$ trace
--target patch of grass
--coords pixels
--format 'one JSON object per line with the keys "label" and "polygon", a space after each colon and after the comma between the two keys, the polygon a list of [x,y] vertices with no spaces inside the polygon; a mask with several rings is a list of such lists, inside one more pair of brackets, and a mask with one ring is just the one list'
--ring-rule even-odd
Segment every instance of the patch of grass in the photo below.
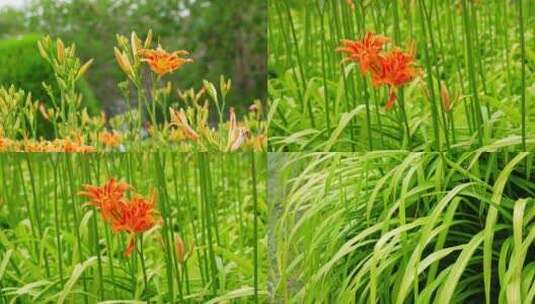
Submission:
{"label": "patch of grass", "polygon": [[533,199],[535,192],[535,155],[527,153],[486,153],[478,151],[461,154],[447,153],[415,153],[393,152],[280,154],[270,155],[270,162],[279,165],[269,167],[269,176],[277,176],[277,203],[270,211],[278,214],[269,238],[273,247],[269,252],[272,262],[270,283],[273,288],[273,301],[279,303],[533,303],[535,295],[535,207]]}

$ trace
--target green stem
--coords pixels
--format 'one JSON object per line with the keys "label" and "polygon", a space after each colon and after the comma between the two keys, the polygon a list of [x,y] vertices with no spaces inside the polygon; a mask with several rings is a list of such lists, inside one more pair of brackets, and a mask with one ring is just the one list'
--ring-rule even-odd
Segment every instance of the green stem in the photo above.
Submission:
{"label": "green stem", "polygon": [[[295,75],[296,82],[301,84],[301,90],[299,90],[301,103],[304,101],[304,93],[306,90],[306,79],[303,67],[302,61],[299,50],[299,45],[295,28],[289,4],[285,1],[284,3],[286,8],[286,13],[287,15],[293,41],[298,65],[299,77],[301,81],[300,82],[296,74]],[[310,120],[312,128],[315,128],[315,121],[312,109],[310,102],[307,105]],[[290,45],[288,42],[288,46]]]}
{"label": "green stem", "polygon": [[[412,145],[410,132],[410,128],[406,111],[405,106],[404,94],[404,90],[402,88],[399,90],[399,94],[398,98],[405,131],[405,133],[407,140],[408,150],[412,150]],[[400,25],[399,15],[398,0],[393,0],[394,30],[394,35],[395,41],[398,45],[401,44],[401,40]]]}
{"label": "green stem", "polygon": [[[77,212],[77,205],[79,202],[79,198],[76,193],[79,192],[75,186],[75,179],[73,175],[73,170],[70,153],[63,155],[65,165],[64,169],[66,172],[64,179],[69,182],[68,186],[70,191],[71,198],[72,216],[72,229],[74,229],[76,241],[76,245],[79,258],[79,262],[81,265],[84,261],[84,256],[82,252],[82,243],[80,233],[79,225],[80,221]],[[89,304],[87,283],[86,274],[82,272],[81,279],[83,283],[84,299],[84,303]],[[79,155],[72,155],[72,157],[76,157]]]}
{"label": "green stem", "polygon": [[254,285],[255,303],[258,303],[258,217],[257,219],[258,211],[258,206],[256,182],[256,175],[255,156],[254,151],[251,155],[251,169],[252,181],[253,189],[252,187],[253,203],[253,214],[254,226],[253,230],[254,236],[253,234],[254,246],[253,256],[254,266]]}
{"label": "green stem", "polygon": [[438,112],[436,104],[435,95],[435,91],[433,81],[433,75],[430,56],[427,43],[428,43],[427,28],[424,20],[425,18],[424,5],[422,0],[417,3],[419,3],[420,12],[421,16],[420,17],[421,27],[424,34],[424,52],[425,62],[427,74],[427,83],[431,100],[431,105],[433,124],[433,128],[435,140],[435,151],[441,151],[441,142],[439,133]]}
{"label": "green stem", "polygon": [[166,269],[167,277],[168,290],[170,293],[170,297],[171,301],[174,301],[173,272],[172,272],[174,261],[171,251],[172,231],[170,231],[170,227],[172,227],[172,222],[171,211],[169,210],[167,189],[165,181],[165,164],[164,155],[160,155],[160,153],[155,153],[155,174],[159,184],[159,188],[161,191],[159,199],[162,212],[163,223],[162,236],[164,243],[166,257],[167,271]]}
{"label": "green stem", "polygon": [[320,8],[318,3],[318,9],[320,17],[320,27],[322,36],[321,37],[321,55],[322,53],[321,59],[322,71],[323,87],[325,114],[326,125],[327,131],[328,135],[330,131],[330,120],[329,97],[327,83],[325,56],[326,51],[325,50],[325,37],[324,16],[322,13],[322,8]]}
{"label": "green stem", "polygon": [[527,115],[526,100],[526,88],[525,90],[526,82],[526,64],[525,43],[524,32],[523,9],[523,5],[522,0],[519,0],[517,6],[518,4],[518,17],[520,37],[521,55],[521,107],[522,119],[521,123],[522,133],[522,141],[523,151],[527,151],[526,140],[526,119]]}
{"label": "green stem", "polygon": [[62,257],[63,249],[62,251],[61,233],[59,213],[58,198],[58,166],[54,164],[53,157],[50,157],[54,173],[54,216],[56,240],[57,252],[58,265],[58,269],[60,280],[60,284],[63,285],[64,283],[63,264]]}
{"label": "green stem", "polygon": [[204,206],[202,215],[205,221],[205,226],[208,245],[208,252],[210,261],[210,265],[212,284],[211,283],[213,295],[216,295],[219,288],[219,280],[218,271],[217,271],[215,254],[213,246],[214,242],[213,235],[213,225],[211,213],[211,197],[210,188],[208,182],[209,176],[208,163],[209,161],[206,153],[199,153],[199,162],[201,194],[201,198]]}
{"label": "green stem", "polygon": [[470,29],[469,16],[468,8],[466,4],[466,0],[462,0],[463,12],[463,17],[466,40],[466,47],[468,66],[469,80],[474,104],[473,109],[476,119],[476,128],[478,133],[478,137],[479,145],[482,146],[483,144],[483,131],[484,125],[482,113],[478,95],[474,61],[473,56],[472,33]]}
{"label": "green stem", "polygon": [[138,242],[139,246],[138,251],[143,275],[144,285],[144,293],[146,298],[146,302],[150,304],[149,296],[148,291],[149,293],[148,286],[148,280],[145,262],[144,256],[143,243],[143,233],[138,236],[139,241]]}

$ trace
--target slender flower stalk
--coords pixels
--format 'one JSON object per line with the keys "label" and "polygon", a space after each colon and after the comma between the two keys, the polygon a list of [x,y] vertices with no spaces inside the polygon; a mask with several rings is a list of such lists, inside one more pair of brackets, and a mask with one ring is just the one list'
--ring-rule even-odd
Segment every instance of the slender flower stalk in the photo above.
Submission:
{"label": "slender flower stalk", "polygon": [[526,54],[525,45],[524,28],[523,5],[523,1],[519,0],[517,4],[518,8],[518,12],[519,34],[520,38],[521,62],[521,114],[522,116],[521,127],[522,143],[523,151],[527,151],[526,140],[526,119],[527,115],[526,98]]}
{"label": "slender flower stalk", "polygon": [[483,143],[483,126],[484,128],[483,116],[479,99],[479,95],[478,91],[476,74],[475,70],[472,34],[473,34],[471,29],[469,20],[470,16],[466,0],[462,0],[463,21],[465,34],[466,45],[467,61],[469,77],[469,81],[470,85],[473,103],[473,107],[472,107],[475,119],[476,126],[479,144],[482,145]]}

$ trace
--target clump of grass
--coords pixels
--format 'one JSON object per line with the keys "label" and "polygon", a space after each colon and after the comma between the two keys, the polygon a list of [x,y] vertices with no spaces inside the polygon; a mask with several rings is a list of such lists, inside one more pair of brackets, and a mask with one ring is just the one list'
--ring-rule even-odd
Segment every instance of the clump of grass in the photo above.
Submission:
{"label": "clump of grass", "polygon": [[270,158],[269,176],[277,176],[273,189],[278,190],[273,196],[278,198],[271,212],[278,215],[271,233],[271,284],[275,303],[532,303],[535,299],[535,257],[534,253],[535,237],[535,180],[534,153],[488,153],[477,151],[462,153],[413,153],[393,152],[278,154]]}
{"label": "clump of grass", "polygon": [[[390,149],[419,151],[472,150],[504,140],[515,140],[514,149],[528,150],[533,148],[535,126],[529,109],[533,106],[533,85],[535,81],[534,40],[528,38],[534,36],[535,13],[531,1],[423,1],[286,1],[270,1],[269,58],[270,77],[268,86],[271,109],[269,146],[272,151],[364,151]],[[336,51],[344,41],[365,41],[369,32],[386,37],[395,45],[404,50],[413,43],[415,47],[414,67],[422,70],[422,74],[411,82],[396,82],[396,75],[409,75],[408,70],[400,74],[394,73],[381,81],[391,86],[387,91],[379,86],[377,80],[388,56],[379,54],[371,66],[372,77],[362,71],[366,62],[353,57],[349,64],[343,60],[347,55]],[[395,47],[388,47],[385,54],[395,51]]]}
{"label": "clump of grass", "polygon": [[[217,303],[228,301],[239,303],[261,302],[265,300],[266,267],[265,263],[266,249],[264,221],[265,212],[265,156],[258,154],[141,154],[130,153],[126,154],[5,154],[0,157],[0,273],[0,303],[50,303],[89,303],[113,301],[124,303]],[[118,187],[98,188],[111,178],[130,188]],[[91,204],[83,204],[88,200],[78,194],[84,189],[90,198]],[[107,196],[102,194],[111,188],[118,190]]]}

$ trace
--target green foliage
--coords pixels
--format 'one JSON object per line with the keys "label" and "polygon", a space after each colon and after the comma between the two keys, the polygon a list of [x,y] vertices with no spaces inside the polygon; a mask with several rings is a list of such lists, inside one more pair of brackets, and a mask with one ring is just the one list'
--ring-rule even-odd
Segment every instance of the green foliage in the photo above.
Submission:
{"label": "green foliage", "polygon": [[[0,275],[0,303],[231,303],[265,303],[266,297],[266,258],[265,225],[265,154],[215,153],[175,153],[171,154],[147,153],[105,153],[88,156],[81,154],[0,154]],[[98,209],[86,204],[87,198],[78,195],[86,184],[100,186],[111,178],[130,184],[136,192],[144,196],[153,190],[157,191],[156,208],[161,219],[152,229],[143,232],[136,242],[136,250],[128,257],[123,256],[129,242],[127,233],[116,232],[107,220],[103,219]]]}
{"label": "green foliage", "polygon": [[[29,34],[22,37],[0,40],[0,78],[0,85],[8,86],[13,85],[27,92],[31,92],[34,100],[38,100],[47,104],[50,99],[42,85],[43,82],[53,87],[55,94],[57,90],[56,80],[50,65],[40,56],[37,45],[41,35],[37,34]],[[81,78],[78,88],[84,97],[83,103],[93,113],[98,112],[99,104],[88,82]]]}
{"label": "green foliage", "polygon": [[25,21],[24,12],[15,9],[9,8],[0,8],[0,29],[3,29],[0,33],[0,38],[4,38],[13,35],[17,35],[25,31]]}
{"label": "green foliage", "polygon": [[[535,1],[453,1],[431,0],[403,1],[352,1],[353,6],[346,1],[316,0],[269,0],[269,95],[274,115],[270,125],[270,149],[280,151],[346,151],[401,150],[422,151],[471,150],[503,139],[520,136],[525,140],[515,148],[533,150],[527,143],[533,141],[535,129],[533,108],[535,75],[534,39],[535,17]],[[397,46],[404,50],[414,43],[416,65],[421,71],[420,76],[399,88],[393,109],[384,109],[390,93],[387,88],[374,86],[369,75],[361,72],[358,62],[344,61],[345,53],[337,51],[343,39],[361,40],[367,32],[387,36],[391,41],[384,47],[388,52]]]}
{"label": "green foliage", "polygon": [[270,196],[279,198],[271,203],[275,221],[270,246],[273,255],[272,276],[274,303],[419,303],[534,303],[535,245],[535,180],[534,153],[485,153],[481,151],[462,153],[408,153],[396,151],[362,153],[295,153],[277,154],[269,170],[269,178],[276,177]]}
{"label": "green foliage", "polygon": [[28,92],[32,92],[33,99],[44,101],[48,99],[46,92],[42,86],[42,82],[49,84],[55,84],[55,79],[52,70],[46,61],[41,58],[37,46],[37,42],[41,36],[35,34],[31,34],[22,37],[3,40],[0,41],[0,74],[0,85],[8,86],[13,85]]}
{"label": "green foliage", "polygon": [[[145,75],[147,68],[139,50],[152,48],[151,39],[145,39],[144,45],[133,31],[130,38],[121,35],[117,35],[118,47],[114,49],[117,61],[128,80],[119,84],[123,91],[128,108],[124,115],[116,115],[108,121],[105,115],[91,115],[83,104],[83,93],[88,91],[87,86],[79,88],[78,80],[86,74],[95,59],[81,61],[76,52],[77,46],[71,43],[67,44],[60,39],[53,39],[47,35],[37,42],[38,54],[51,66],[57,88],[43,82],[43,87],[51,101],[50,105],[43,105],[38,99],[32,102],[31,95],[25,91],[18,92],[15,86],[10,86],[8,91],[1,89],[0,103],[2,111],[0,119],[2,134],[8,136],[9,141],[3,142],[0,148],[5,151],[54,151],[71,150],[85,142],[97,147],[120,150],[147,144],[158,149],[163,149],[163,145],[173,146],[180,149],[231,151],[242,149],[263,151],[267,143],[266,125],[263,119],[263,108],[257,100],[243,119],[238,120],[234,108],[228,108],[226,98],[232,86],[230,81],[221,76],[218,90],[211,82],[203,80],[203,90],[172,91],[172,82],[164,82],[152,74],[152,81],[148,84]],[[54,141],[39,141],[42,134],[36,131],[36,116],[46,120],[53,130]],[[218,128],[209,127],[209,113],[214,102],[219,114]],[[135,111],[131,103],[132,95],[137,99]],[[149,117],[151,125],[145,124],[145,114]],[[149,135],[138,131],[147,127]],[[21,138],[25,139],[24,146],[18,143]],[[135,92],[129,91],[129,86],[135,87]],[[114,129],[111,133],[105,130],[110,127]],[[180,97],[182,104],[175,102]],[[27,122],[30,128],[25,127]]]}
{"label": "green foliage", "polygon": [[94,92],[92,87],[86,79],[81,77],[78,81],[77,88],[83,97],[83,102],[82,100],[83,105],[88,109],[88,113],[95,114],[99,113],[101,109],[101,102],[97,98]]}

